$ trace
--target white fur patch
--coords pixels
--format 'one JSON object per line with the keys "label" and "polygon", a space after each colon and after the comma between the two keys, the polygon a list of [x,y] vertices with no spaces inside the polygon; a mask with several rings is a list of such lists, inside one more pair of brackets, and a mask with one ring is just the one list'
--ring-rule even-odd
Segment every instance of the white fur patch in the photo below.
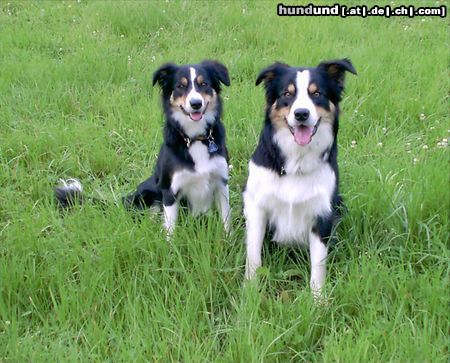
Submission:
{"label": "white fur patch", "polygon": [[302,146],[300,146],[296,143],[292,134],[287,128],[283,128],[276,131],[274,135],[274,140],[281,150],[282,153],[285,157],[286,161],[284,166],[287,174],[310,173],[320,167],[323,162],[322,154],[332,145],[334,139],[332,127],[329,123],[320,123],[316,133],[309,144]]}
{"label": "white fur patch", "polygon": [[178,205],[179,204],[175,203],[173,205],[169,206],[164,206],[164,218],[166,231],[170,234],[173,233],[173,232],[178,214]]}
{"label": "white fur patch", "polygon": [[59,179],[60,184],[60,188],[63,189],[68,192],[71,191],[82,193],[83,189],[83,187],[81,183],[78,179],[74,178],[68,178],[67,180],[61,179]]}
{"label": "white fur patch", "polygon": [[303,71],[298,71],[296,79],[296,97],[294,103],[293,103],[287,118],[288,124],[292,127],[298,126],[294,115],[295,110],[302,108],[309,110],[310,116],[308,122],[313,127],[317,122],[319,118],[317,112],[316,107],[310,97],[308,91],[310,80],[310,73],[307,69]]}
{"label": "white fur patch", "polygon": [[310,258],[311,270],[310,287],[312,291],[315,298],[322,298],[322,293],[323,287],[325,283],[326,273],[326,260],[328,252],[327,247],[320,239],[316,234],[312,233],[310,235]]}
{"label": "white fur patch", "polygon": [[324,163],[308,174],[287,174],[281,177],[275,172],[267,168],[259,166],[250,161],[249,166],[249,175],[246,190],[244,194],[244,212],[249,223],[255,218],[265,218],[270,226],[274,228],[273,240],[283,244],[297,244],[308,246],[310,232],[317,216],[326,215],[331,211],[331,197],[335,188],[335,173],[328,164]]}
{"label": "white fur patch", "polygon": [[201,94],[197,91],[195,83],[195,80],[197,76],[196,74],[196,70],[192,67],[190,67],[190,77],[191,89],[186,98],[185,104],[184,107],[189,112],[193,112],[195,111],[191,108],[190,101],[193,99],[198,99],[202,101],[202,105],[201,110],[203,110],[204,104],[205,102]]}
{"label": "white fur patch", "polygon": [[196,141],[189,147],[189,152],[195,164],[194,171],[186,169],[181,170],[176,172],[173,176],[171,188],[173,193],[181,196],[187,198],[194,215],[207,212],[211,205],[216,192],[222,191],[223,179],[228,179],[228,167],[225,158],[219,155],[210,157],[207,147],[200,141]]}

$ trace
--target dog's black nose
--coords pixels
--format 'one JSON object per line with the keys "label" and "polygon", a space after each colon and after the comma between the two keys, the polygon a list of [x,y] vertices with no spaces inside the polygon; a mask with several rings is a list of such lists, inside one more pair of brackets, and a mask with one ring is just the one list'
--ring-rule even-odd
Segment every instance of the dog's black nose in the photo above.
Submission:
{"label": "dog's black nose", "polygon": [[202,100],[198,99],[192,99],[191,101],[190,99],[190,104],[192,108],[192,109],[197,110],[199,110],[202,106]]}
{"label": "dog's black nose", "polygon": [[308,109],[302,108],[298,108],[300,109],[296,109],[294,112],[295,119],[298,121],[306,121],[309,117],[310,113]]}

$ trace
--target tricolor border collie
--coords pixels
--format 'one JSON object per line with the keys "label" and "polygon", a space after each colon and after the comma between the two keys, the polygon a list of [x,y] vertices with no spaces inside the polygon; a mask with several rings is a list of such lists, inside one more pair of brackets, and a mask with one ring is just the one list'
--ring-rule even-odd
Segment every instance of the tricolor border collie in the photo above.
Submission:
{"label": "tricolor border collie", "polygon": [[[225,142],[225,130],[221,120],[222,105],[220,97],[221,85],[230,86],[230,81],[227,68],[221,63],[214,61],[204,61],[199,64],[178,66],[172,63],[163,64],[153,75],[153,85],[158,84],[162,91],[162,102],[165,116],[164,141],[160,149],[153,175],[138,186],[136,192],[123,199],[126,206],[141,209],[155,205],[162,205],[164,213],[165,227],[168,233],[172,232],[176,223],[180,202],[186,202],[194,214],[203,213],[210,209],[213,201],[217,201],[226,230],[229,230],[230,216],[228,181],[228,154]],[[81,197],[81,185],[73,180],[69,183],[64,183],[55,190],[60,204],[64,206],[70,204],[76,194]]]}
{"label": "tricolor border collie", "polygon": [[323,62],[314,68],[294,67],[281,63],[275,63],[260,72],[255,85],[264,82],[266,94],[266,108],[264,125],[258,145],[249,163],[249,175],[243,195],[246,224],[246,246],[247,252],[245,277],[251,280],[262,263],[261,252],[267,225],[273,239],[276,243],[309,247],[311,268],[310,286],[315,296],[320,296],[325,280],[326,271],[327,243],[342,206],[342,201],[339,192],[339,179],[337,159],[337,141],[339,113],[339,103],[344,87],[345,71],[356,74],[354,67],[348,59]]}

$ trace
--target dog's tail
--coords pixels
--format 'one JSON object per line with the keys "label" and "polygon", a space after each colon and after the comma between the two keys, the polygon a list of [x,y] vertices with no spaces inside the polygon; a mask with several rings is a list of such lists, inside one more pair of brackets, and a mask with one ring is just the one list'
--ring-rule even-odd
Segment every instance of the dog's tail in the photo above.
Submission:
{"label": "dog's tail", "polygon": [[55,197],[60,208],[65,209],[73,207],[76,203],[81,204],[84,202],[83,191],[83,187],[81,183],[78,179],[72,178],[67,179],[60,179],[59,182],[60,184],[54,188]]}
{"label": "dog's tail", "polygon": [[[73,178],[59,179],[59,185],[54,188],[54,192],[58,206],[63,210],[72,208],[75,205],[80,205],[87,202],[104,207],[109,204],[107,200],[98,198],[86,197],[83,192],[83,184],[77,179]],[[135,192],[122,198],[122,204],[129,210],[143,210],[161,202],[162,200],[162,196],[155,182],[155,177],[153,176],[140,184]]]}

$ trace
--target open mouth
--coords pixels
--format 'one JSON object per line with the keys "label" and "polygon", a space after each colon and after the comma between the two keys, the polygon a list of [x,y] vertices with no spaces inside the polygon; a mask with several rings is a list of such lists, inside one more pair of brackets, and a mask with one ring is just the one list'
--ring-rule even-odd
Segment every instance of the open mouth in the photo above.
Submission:
{"label": "open mouth", "polygon": [[185,115],[189,116],[192,121],[197,122],[202,120],[204,113],[205,113],[208,106],[208,104],[206,104],[206,107],[205,107],[203,112],[187,112],[184,108],[184,107],[180,105],[180,108]]}
{"label": "open mouth", "polygon": [[292,127],[288,125],[289,129],[293,135],[296,143],[301,146],[304,146],[310,143],[317,130],[321,120],[320,118],[314,126],[301,125],[294,127]]}

